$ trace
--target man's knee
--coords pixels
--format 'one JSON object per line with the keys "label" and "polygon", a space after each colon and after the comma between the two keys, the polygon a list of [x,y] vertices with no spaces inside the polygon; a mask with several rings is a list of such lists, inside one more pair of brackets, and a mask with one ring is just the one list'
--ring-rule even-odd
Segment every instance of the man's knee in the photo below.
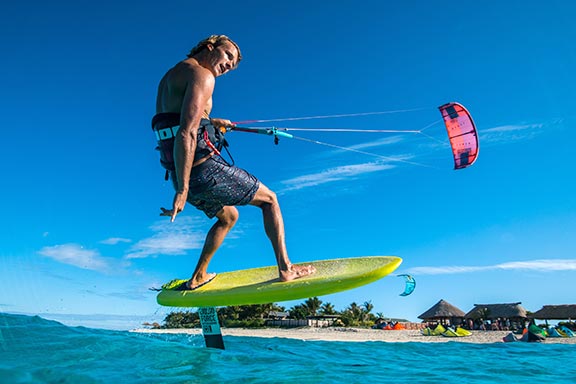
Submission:
{"label": "man's knee", "polygon": [[256,194],[252,203],[254,205],[260,206],[267,205],[273,205],[278,204],[277,194],[262,184]]}
{"label": "man's knee", "polygon": [[239,213],[237,209],[235,207],[231,206],[227,206],[222,209],[222,210],[217,216],[220,222],[225,226],[229,228],[233,227],[237,221],[239,217]]}
{"label": "man's knee", "polygon": [[276,193],[268,189],[267,199],[266,203],[271,204],[278,204],[278,201]]}

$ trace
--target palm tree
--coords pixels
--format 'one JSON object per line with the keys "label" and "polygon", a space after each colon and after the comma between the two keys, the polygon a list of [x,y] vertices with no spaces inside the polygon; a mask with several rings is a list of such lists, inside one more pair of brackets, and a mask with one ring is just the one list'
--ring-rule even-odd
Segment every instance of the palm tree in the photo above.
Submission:
{"label": "palm tree", "polygon": [[308,309],[302,304],[300,304],[290,308],[289,313],[290,313],[290,317],[296,319],[305,319],[308,314]]}
{"label": "palm tree", "polygon": [[304,305],[308,310],[308,316],[316,316],[318,311],[322,304],[322,301],[317,297],[314,297],[307,299],[304,304]]}
{"label": "palm tree", "polygon": [[219,308],[218,311],[219,316],[224,320],[238,320],[240,319],[241,307],[239,306],[226,306],[228,307]]}
{"label": "palm tree", "polygon": [[320,308],[320,314],[325,315],[336,315],[337,313],[334,307],[331,303],[324,303]]}
{"label": "palm tree", "polygon": [[352,314],[354,319],[359,320],[360,320],[363,311],[361,307],[355,302],[352,302],[348,308],[347,310]]}
{"label": "palm tree", "polygon": [[241,306],[240,319],[251,319],[262,318],[272,309],[273,305],[271,304],[263,304],[245,305]]}
{"label": "palm tree", "polygon": [[364,321],[364,322],[368,320],[370,313],[372,310],[374,306],[372,305],[370,301],[366,301],[363,305],[362,307],[363,307],[362,321]]}
{"label": "palm tree", "polygon": [[368,301],[364,302],[363,306],[366,312],[366,313],[370,313],[374,307],[372,303],[371,305],[371,301]]}
{"label": "palm tree", "polygon": [[341,313],[341,319],[345,325],[358,325],[360,321],[362,316],[362,311],[361,307],[357,303],[353,302]]}

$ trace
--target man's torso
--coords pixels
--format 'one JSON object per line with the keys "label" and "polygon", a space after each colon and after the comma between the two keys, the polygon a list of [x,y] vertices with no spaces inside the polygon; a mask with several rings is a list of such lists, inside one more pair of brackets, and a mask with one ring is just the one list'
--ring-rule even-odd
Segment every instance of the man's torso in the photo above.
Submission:
{"label": "man's torso", "polygon": [[[171,112],[180,113],[182,109],[182,105],[187,87],[192,85],[189,83],[194,81],[194,71],[199,70],[200,65],[193,59],[187,59],[177,64],[167,72],[161,80],[158,89],[156,108],[156,113],[162,113]],[[212,95],[204,108],[202,118],[209,118],[212,107]]]}

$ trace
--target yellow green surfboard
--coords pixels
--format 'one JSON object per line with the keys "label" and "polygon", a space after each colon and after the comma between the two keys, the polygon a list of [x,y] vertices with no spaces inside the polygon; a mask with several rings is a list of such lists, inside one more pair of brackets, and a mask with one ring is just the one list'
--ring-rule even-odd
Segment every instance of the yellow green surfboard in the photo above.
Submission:
{"label": "yellow green surfboard", "polygon": [[188,291],[182,291],[170,289],[187,280],[174,280],[164,286],[157,296],[157,303],[164,306],[179,307],[208,307],[259,304],[293,300],[325,295],[355,288],[379,280],[394,271],[402,262],[402,258],[391,256],[371,256],[367,257],[348,258],[300,263],[302,265],[313,265],[316,269],[316,274],[287,282],[280,282],[278,278],[278,268],[274,266],[220,273],[209,283],[194,290]]}

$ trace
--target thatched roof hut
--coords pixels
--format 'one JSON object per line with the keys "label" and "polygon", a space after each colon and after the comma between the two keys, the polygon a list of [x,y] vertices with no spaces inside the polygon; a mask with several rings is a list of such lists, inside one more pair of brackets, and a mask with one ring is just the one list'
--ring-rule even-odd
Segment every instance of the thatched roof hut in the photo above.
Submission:
{"label": "thatched roof hut", "polygon": [[576,319],[576,304],[569,305],[545,305],[539,310],[533,313],[530,317],[535,319],[554,320],[569,320]]}
{"label": "thatched roof hut", "polygon": [[442,299],[437,303],[425,312],[417,317],[426,321],[438,321],[442,323],[449,322],[452,324],[461,322],[465,315],[463,311]]}
{"label": "thatched roof hut", "polygon": [[515,319],[526,319],[527,315],[526,310],[521,305],[521,301],[516,303],[494,304],[474,304],[475,307],[465,315],[465,318],[491,320],[500,318]]}

